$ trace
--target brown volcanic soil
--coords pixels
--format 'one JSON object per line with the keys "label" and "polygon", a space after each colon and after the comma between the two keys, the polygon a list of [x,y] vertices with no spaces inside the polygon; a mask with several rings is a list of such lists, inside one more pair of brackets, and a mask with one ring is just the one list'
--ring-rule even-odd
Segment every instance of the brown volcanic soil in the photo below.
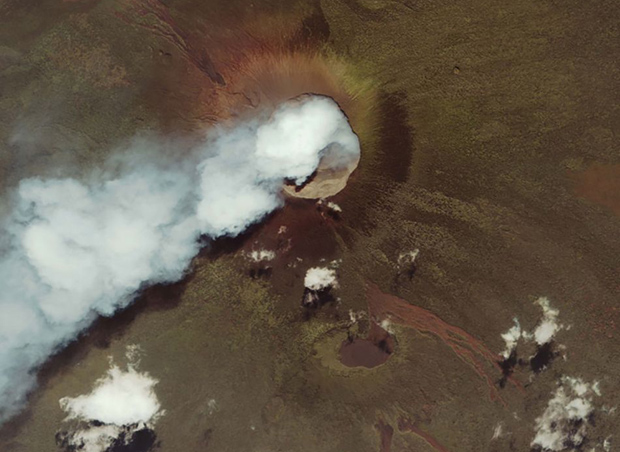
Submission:
{"label": "brown volcanic soil", "polygon": [[577,182],[576,193],[580,196],[593,202],[606,207],[613,211],[616,215],[620,215],[620,165],[613,165],[605,166],[596,164],[581,172],[574,176]]}
{"label": "brown volcanic soil", "polygon": [[[588,425],[586,450],[600,446],[618,421],[600,409],[618,399],[618,277],[620,266],[620,223],[613,199],[619,156],[613,139],[619,127],[617,80],[619,3],[602,0],[588,2],[517,0],[500,4],[488,0],[375,2],[367,0],[304,1],[176,0],[0,0],[0,179],[3,191],[0,216],[8,205],[10,188],[25,176],[81,175],[105,160],[115,146],[138,133],[157,133],[192,142],[213,124],[268,114],[278,102],[310,91],[336,98],[362,141],[362,160],[343,191],[331,199],[343,208],[336,216],[309,200],[295,199],[238,239],[218,241],[195,258],[189,278],[177,285],[147,289],[132,307],[113,318],[99,320],[82,339],[51,359],[41,372],[41,384],[24,413],[0,428],[1,452],[55,451],[55,433],[64,426],[58,399],[86,392],[107,369],[109,354],[121,363],[126,345],[140,344],[145,353],[140,366],[161,381],[155,389],[166,412],[155,428],[160,451],[471,451],[527,451],[534,434],[534,419],[542,413],[561,375],[601,381],[595,424]],[[566,355],[538,374],[518,368],[503,389],[497,361],[504,345],[500,337],[517,317],[531,331],[541,317],[533,299],[548,296],[566,327],[555,339]],[[372,323],[388,319],[396,345],[388,360],[373,368],[343,366],[339,353],[344,339],[368,340]],[[333,301],[309,312],[301,306],[305,270],[334,261],[340,282]],[[406,276],[398,265],[400,254],[420,249],[414,272]],[[247,253],[263,249],[277,251],[275,260],[256,264]],[[491,439],[499,422],[507,434]]]}

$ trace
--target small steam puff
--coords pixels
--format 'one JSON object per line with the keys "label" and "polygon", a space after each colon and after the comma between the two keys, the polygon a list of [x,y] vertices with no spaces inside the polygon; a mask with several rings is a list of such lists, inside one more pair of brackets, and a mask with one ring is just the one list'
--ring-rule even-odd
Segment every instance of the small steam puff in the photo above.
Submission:
{"label": "small steam puff", "polygon": [[[307,270],[304,280],[305,287],[302,302],[303,307],[317,307],[333,299],[330,291],[334,288],[338,288],[338,282],[336,272],[334,269],[327,267],[313,267]],[[332,261],[331,266],[338,266],[338,261]]]}
{"label": "small steam puff", "polygon": [[317,291],[332,287],[337,287],[338,284],[335,270],[323,267],[314,267],[307,270],[304,280],[304,284],[307,289]]}
{"label": "small steam puff", "polygon": [[514,325],[505,333],[501,335],[506,345],[505,349],[499,354],[506,359],[515,351],[518,344],[521,339],[528,341],[534,340],[538,346],[542,346],[551,342],[554,338],[557,332],[563,329],[564,325],[558,323],[559,310],[552,307],[547,297],[540,297],[534,303],[538,305],[542,311],[542,317],[533,332],[523,330],[517,318],[513,319]]}
{"label": "small steam puff", "polygon": [[335,165],[359,158],[359,141],[334,100],[319,96],[308,96],[282,105],[267,121],[246,122],[232,129],[217,129],[195,152],[201,163],[189,166],[186,160],[161,168],[145,162],[125,166],[112,178],[92,177],[88,183],[71,179],[23,180],[16,189],[14,211],[4,223],[0,243],[0,423],[17,412],[37,379],[33,370],[57,349],[73,339],[99,315],[109,315],[130,303],[137,289],[147,284],[175,281],[181,278],[198,249],[198,238],[205,234],[211,237],[240,234],[248,225],[258,221],[282,203],[280,192],[283,179],[302,181],[313,172],[324,154],[339,151]]}

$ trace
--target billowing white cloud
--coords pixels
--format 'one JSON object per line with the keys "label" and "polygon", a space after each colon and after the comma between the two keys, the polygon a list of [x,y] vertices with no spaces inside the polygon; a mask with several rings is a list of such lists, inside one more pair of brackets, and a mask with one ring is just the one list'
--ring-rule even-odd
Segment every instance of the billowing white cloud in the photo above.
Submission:
{"label": "billowing white cloud", "polygon": [[500,353],[505,359],[509,358],[511,354],[515,349],[519,340],[524,336],[517,318],[513,319],[514,324],[507,332],[502,334],[501,336],[504,341],[506,345],[506,349]]}
{"label": "billowing white cloud", "polygon": [[312,173],[323,155],[336,149],[342,161],[359,158],[359,142],[336,103],[321,96],[308,96],[284,105],[268,120],[247,122],[230,129],[221,128],[210,133],[204,143],[181,157],[161,149],[165,145],[143,141],[129,149],[122,158],[115,161],[113,171],[100,169],[84,180],[64,179],[29,179],[21,181],[14,194],[14,210],[2,225],[0,238],[0,422],[18,411],[35,380],[33,370],[57,349],[73,339],[99,315],[109,315],[130,303],[138,289],[146,284],[176,281],[182,277],[199,246],[200,235],[215,237],[240,234],[248,225],[258,221],[282,203],[280,192],[283,179],[303,180]]}
{"label": "billowing white cloud", "polygon": [[552,308],[549,301],[546,297],[541,297],[534,302],[539,305],[543,312],[543,317],[534,331],[533,335],[538,345],[542,345],[551,341],[555,335],[563,326],[558,323],[559,310]]}
{"label": "billowing white cloud", "polygon": [[338,155],[339,159],[329,158],[334,167],[343,167],[359,157],[359,145],[357,137],[353,134],[343,113],[335,105],[331,98],[319,97],[311,101],[302,99],[294,106],[284,105],[275,112],[271,121],[258,129],[256,147],[257,167],[261,179],[281,178],[284,171],[285,177],[296,180],[299,185],[316,169],[323,154],[329,152],[331,157]]}
{"label": "billowing white cloud", "polygon": [[549,401],[543,414],[535,420],[535,426],[536,434],[530,445],[546,451],[553,451],[578,450],[584,441],[586,436],[588,418],[594,410],[593,399],[597,394],[592,385],[578,378],[563,377],[560,384]]}
{"label": "billowing white cloud", "polygon": [[514,324],[511,328],[501,335],[506,345],[505,349],[499,354],[507,359],[516,348],[518,343],[521,339],[528,341],[534,340],[540,346],[550,343],[554,338],[557,332],[564,328],[563,324],[558,323],[559,310],[552,307],[547,297],[541,297],[534,301],[542,310],[542,316],[533,332],[523,330],[517,318],[513,319]]}
{"label": "billowing white cloud", "polygon": [[258,262],[272,261],[276,257],[276,253],[271,250],[261,249],[259,250],[254,250],[246,255],[251,261]]}
{"label": "billowing white cloud", "polygon": [[[124,371],[111,362],[111,367],[105,375],[95,382],[95,386],[90,393],[73,397],[63,397],[59,402],[62,409],[68,413],[66,420],[79,420],[79,427],[65,434],[64,438],[67,445],[84,452],[103,452],[119,441],[128,444],[136,432],[143,429],[152,429],[157,421],[164,413],[154,390],[157,380],[145,372],[138,372],[134,361]],[[129,349],[127,354],[130,359],[136,355]]]}
{"label": "billowing white cloud", "polygon": [[331,287],[337,287],[338,284],[335,270],[325,267],[314,267],[307,270],[304,281],[305,287],[311,290],[317,291]]}
{"label": "billowing white cloud", "polygon": [[132,365],[125,371],[121,370],[117,365],[112,365],[107,374],[96,382],[95,387],[91,393],[72,398],[66,397],[60,400],[61,408],[68,413],[68,419],[79,419],[89,421],[93,420],[108,424],[120,426],[138,423],[149,423],[160,415],[160,404],[154,392],[154,387],[158,382],[147,373],[140,373]]}

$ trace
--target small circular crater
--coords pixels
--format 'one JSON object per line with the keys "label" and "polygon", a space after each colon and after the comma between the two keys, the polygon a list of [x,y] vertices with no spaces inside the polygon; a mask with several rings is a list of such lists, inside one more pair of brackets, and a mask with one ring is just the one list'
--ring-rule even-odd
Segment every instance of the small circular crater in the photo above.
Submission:
{"label": "small circular crater", "polygon": [[350,338],[342,342],[339,353],[341,363],[348,367],[356,367],[375,368],[385,363],[395,351],[395,342],[393,337],[385,330],[373,322],[368,338]]}

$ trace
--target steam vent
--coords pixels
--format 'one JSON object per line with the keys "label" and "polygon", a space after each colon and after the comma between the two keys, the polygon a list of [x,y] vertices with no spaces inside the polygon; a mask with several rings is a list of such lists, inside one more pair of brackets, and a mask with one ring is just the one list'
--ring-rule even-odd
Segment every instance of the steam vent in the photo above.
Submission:
{"label": "steam vent", "polygon": [[416,0],[0,0],[0,452],[610,452],[618,449],[619,362],[620,172],[618,93],[620,2],[446,0],[439,2]]}

